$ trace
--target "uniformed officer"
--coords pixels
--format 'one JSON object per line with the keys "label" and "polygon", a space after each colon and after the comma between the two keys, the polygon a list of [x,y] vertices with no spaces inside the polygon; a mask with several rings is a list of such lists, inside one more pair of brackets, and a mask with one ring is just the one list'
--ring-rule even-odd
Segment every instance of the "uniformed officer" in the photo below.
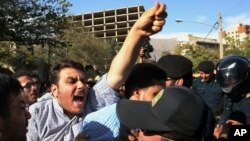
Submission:
{"label": "uniformed officer", "polygon": [[245,97],[246,95],[250,90],[250,63],[248,59],[243,57],[237,56],[230,56],[221,60],[217,65],[217,75],[216,73],[217,80],[221,87],[223,92],[226,94],[226,102],[225,107],[218,125],[215,129],[214,135],[218,138],[220,138],[223,131],[222,129],[225,129],[225,125],[242,125],[240,124],[250,125],[250,99]]}
{"label": "uniformed officer", "polygon": [[201,75],[197,78],[195,78],[192,86],[192,90],[193,92],[201,97],[209,107],[212,111],[215,116],[220,104],[221,103],[222,97],[223,95],[220,87],[216,80],[214,72],[214,65],[212,61],[203,61],[198,64],[199,75]]}

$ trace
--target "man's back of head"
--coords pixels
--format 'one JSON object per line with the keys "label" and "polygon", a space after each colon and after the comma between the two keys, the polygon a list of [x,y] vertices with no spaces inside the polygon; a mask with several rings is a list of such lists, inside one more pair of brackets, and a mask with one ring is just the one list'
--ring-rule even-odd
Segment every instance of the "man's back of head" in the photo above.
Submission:
{"label": "man's back of head", "polygon": [[6,75],[0,74],[0,108],[1,106],[0,113],[0,131],[1,135],[0,136],[0,140],[13,141],[22,141],[26,140],[26,136],[28,119],[30,118],[30,114],[26,109],[26,104],[24,99],[22,95],[21,96],[22,88],[19,82],[15,79],[11,77]]}

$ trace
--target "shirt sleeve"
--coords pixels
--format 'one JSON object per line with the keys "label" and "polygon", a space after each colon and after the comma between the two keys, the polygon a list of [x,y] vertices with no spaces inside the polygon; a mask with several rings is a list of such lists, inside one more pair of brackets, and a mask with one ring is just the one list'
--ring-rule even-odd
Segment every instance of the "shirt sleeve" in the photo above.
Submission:
{"label": "shirt sleeve", "polygon": [[35,112],[34,112],[35,110],[34,109],[30,109],[29,111],[31,114],[32,115],[28,122],[28,131],[26,135],[27,139],[27,141],[40,141],[39,133],[38,131],[38,127],[36,119],[37,118]]}
{"label": "shirt sleeve", "polygon": [[100,109],[108,105],[110,105],[116,103],[120,99],[119,96],[119,92],[110,87],[107,82],[107,74],[104,74],[99,80],[93,88],[94,89],[90,89],[88,95],[87,105],[86,105],[92,112]]}
{"label": "shirt sleeve", "polygon": [[113,141],[117,138],[119,137],[120,127],[120,123],[118,118],[116,114],[116,104],[115,104],[108,106],[100,110],[87,115],[82,123],[82,132],[90,136],[90,140],[96,140],[94,141],[100,140]]}

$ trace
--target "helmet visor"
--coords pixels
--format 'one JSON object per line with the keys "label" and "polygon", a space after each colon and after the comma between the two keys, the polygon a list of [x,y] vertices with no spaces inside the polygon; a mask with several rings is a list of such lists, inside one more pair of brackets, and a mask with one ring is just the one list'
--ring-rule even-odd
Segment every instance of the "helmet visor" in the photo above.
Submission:
{"label": "helmet visor", "polygon": [[235,86],[241,82],[241,80],[239,76],[228,73],[229,72],[224,73],[222,72],[218,72],[217,76],[217,80],[219,83],[223,92],[228,93],[230,93]]}

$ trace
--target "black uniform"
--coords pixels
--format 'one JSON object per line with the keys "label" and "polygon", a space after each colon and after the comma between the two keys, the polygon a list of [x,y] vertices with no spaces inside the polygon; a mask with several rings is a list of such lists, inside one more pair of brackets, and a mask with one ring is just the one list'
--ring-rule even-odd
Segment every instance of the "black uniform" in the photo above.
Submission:
{"label": "black uniform", "polygon": [[[240,98],[239,100],[235,100],[233,101],[229,98],[226,96],[225,95],[224,101],[225,105],[224,110],[221,116],[221,119],[219,123],[223,125],[224,124],[225,124],[228,119],[236,120],[237,121],[241,122],[241,123],[246,125],[250,125],[250,99],[248,98]],[[229,101],[231,102],[228,102]]]}
{"label": "black uniform", "polygon": [[222,100],[223,94],[219,85],[216,81],[215,77],[214,76],[211,80],[204,82],[203,83],[200,77],[199,77],[195,79],[194,80],[192,87],[192,91],[196,94],[200,96],[202,96],[201,97],[209,107],[212,111],[215,116],[216,113],[219,105]]}

